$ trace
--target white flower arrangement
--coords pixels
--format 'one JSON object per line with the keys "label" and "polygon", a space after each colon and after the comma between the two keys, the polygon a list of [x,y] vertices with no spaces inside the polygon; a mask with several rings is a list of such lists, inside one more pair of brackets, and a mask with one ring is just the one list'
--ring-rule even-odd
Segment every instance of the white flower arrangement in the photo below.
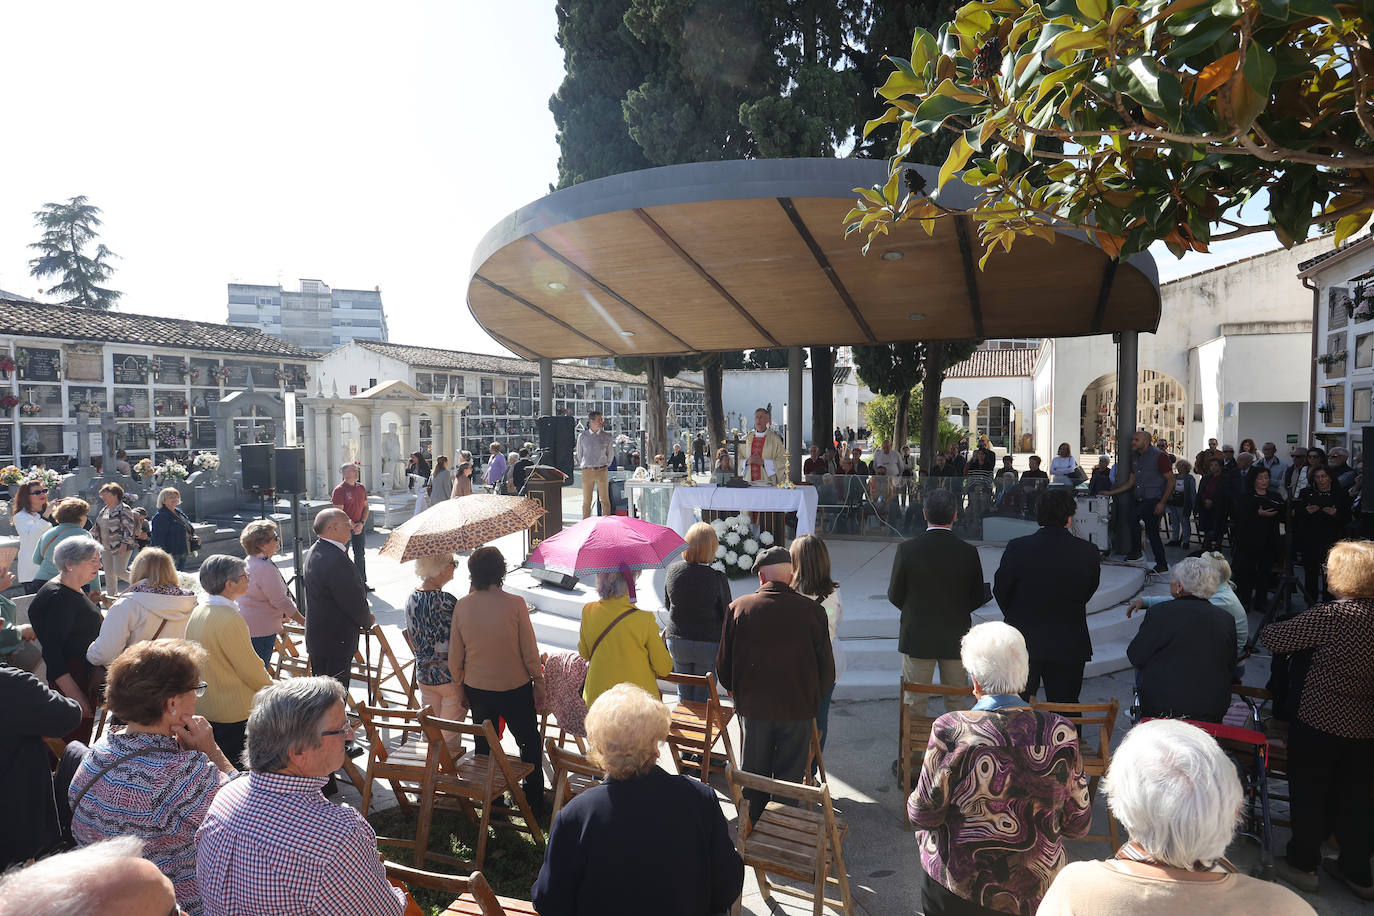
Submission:
{"label": "white flower arrangement", "polygon": [[725,543],[731,547],[735,547],[739,545],[741,541],[741,537],[737,531],[731,530],[725,534]]}
{"label": "white flower arrangement", "polygon": [[718,560],[710,564],[711,568],[723,573],[726,572],[726,568],[723,562]]}
{"label": "white flower arrangement", "polygon": [[747,512],[742,512],[737,516],[731,520],[734,524],[745,529],[751,525],[751,519]]}
{"label": "white flower arrangement", "polygon": [[216,453],[207,451],[201,451],[194,457],[194,465],[201,470],[214,470],[218,468],[220,463],[219,457]]}
{"label": "white flower arrangement", "polygon": [[736,565],[740,555],[733,551],[728,551],[724,558],[726,565]]}
{"label": "white flower arrangement", "polygon": [[753,538],[749,538],[743,542],[742,548],[745,553],[752,556],[758,552],[759,548],[759,542]]}
{"label": "white flower arrangement", "polygon": [[718,545],[715,555],[715,559],[720,559],[725,556],[727,552],[727,548],[723,545]]}
{"label": "white flower arrangement", "polygon": [[774,537],[771,532],[764,530],[759,533],[758,538],[759,542],[765,547],[770,546],[774,543]]}
{"label": "white flower arrangement", "polygon": [[718,539],[725,535],[727,528],[726,522],[720,518],[710,523],[717,534]]}
{"label": "white flower arrangement", "polygon": [[747,555],[740,555],[737,562],[740,569],[747,571],[745,572],[752,570],[752,566],[753,562],[752,558]]}
{"label": "white flower arrangement", "polygon": [[716,554],[716,559],[721,565],[728,576],[735,578],[747,577],[751,571],[754,558],[760,550],[760,542],[753,533],[750,517],[746,512],[738,515],[716,520],[711,523],[718,536],[719,544]]}

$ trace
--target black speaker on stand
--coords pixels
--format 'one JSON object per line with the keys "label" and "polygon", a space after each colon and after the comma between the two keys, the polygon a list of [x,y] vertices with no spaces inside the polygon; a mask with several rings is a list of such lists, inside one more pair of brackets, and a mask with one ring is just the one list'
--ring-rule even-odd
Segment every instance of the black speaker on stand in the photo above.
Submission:
{"label": "black speaker on stand", "polygon": [[275,463],[274,458],[275,446],[271,444],[247,444],[239,446],[243,489],[257,493],[275,490]]}
{"label": "black speaker on stand", "polygon": [[274,473],[274,490],[280,495],[292,495],[306,492],[305,451],[304,447],[283,447],[275,449],[273,465]]}
{"label": "black speaker on stand", "polygon": [[537,463],[551,465],[564,473],[569,480],[573,477],[573,460],[576,441],[575,420],[570,416],[542,416],[537,418],[536,424],[542,456]]}

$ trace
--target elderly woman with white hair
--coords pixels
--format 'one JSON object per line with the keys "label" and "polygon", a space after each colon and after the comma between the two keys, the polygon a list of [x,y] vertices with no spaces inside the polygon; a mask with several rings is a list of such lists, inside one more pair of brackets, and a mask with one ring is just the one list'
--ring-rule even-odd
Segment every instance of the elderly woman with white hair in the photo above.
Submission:
{"label": "elderly woman with white hair", "polygon": [[971,710],[945,713],[934,722],[918,786],[907,801],[908,816],[917,833],[924,878],[922,885],[924,914],[1032,914],[1065,859],[1064,840],[1084,836],[1091,824],[1091,806],[1074,724],[1062,716],[1032,709],[1020,695],[1028,680],[1029,658],[1024,638],[1018,630],[1000,621],[975,625],[961,640],[961,660],[972,682],[976,702]]}
{"label": "elderly woman with white hair", "polygon": [[731,833],[712,789],[691,777],[670,774],[657,766],[660,746],[667,738],[670,716],[661,701],[632,684],[618,684],[600,695],[586,718],[590,760],[606,771],[607,781],[578,795],[557,815],[550,832],[544,863],[532,888],[532,902],[542,916],[638,911],[664,916],[704,916],[727,911],[743,887],[744,865],[732,842]]}
{"label": "elderly woman with white hair", "polygon": [[[1202,554],[1201,558],[1211,564],[1217,573],[1218,581],[1217,588],[1209,598],[1209,602],[1230,614],[1235,623],[1237,656],[1243,657],[1249,635],[1249,625],[1248,616],[1237,595],[1231,581],[1232,569],[1224,554],[1218,551],[1211,551]],[[1131,601],[1127,610],[1127,618],[1131,617],[1138,610],[1151,608],[1156,605],[1173,599],[1172,595],[1139,596]],[[1244,672],[1244,662],[1238,662],[1235,668],[1235,675],[1238,680]]]}
{"label": "elderly woman with white hair", "polygon": [[1230,614],[1210,602],[1220,583],[1217,568],[1208,560],[1192,556],[1174,564],[1171,576],[1171,600],[1156,605],[1148,611],[1126,653],[1136,670],[1141,712],[1144,717],[1193,719],[1219,723],[1228,709],[1237,655],[1235,622]]}
{"label": "elderly woman with white hair", "polygon": [[452,553],[419,557],[415,561],[415,572],[421,583],[407,599],[405,607],[406,624],[415,657],[415,680],[419,690],[422,705],[428,706],[441,718],[459,720],[463,718],[463,706],[459,696],[459,687],[453,680],[449,664],[449,649],[456,595],[443,589],[454,577],[458,560]]}
{"label": "elderly woman with white hair", "polygon": [[51,553],[58,575],[45,582],[35,595],[29,609],[30,622],[42,650],[48,684],[65,696],[78,702],[82,712],[82,722],[66,739],[88,743],[93,724],[94,707],[98,702],[91,688],[92,667],[86,652],[99,635],[103,616],[82,590],[83,585],[95,577],[101,569],[102,548],[99,542],[85,534],[63,539]]}
{"label": "elderly woman with white hair", "polygon": [[1134,727],[1114,752],[1104,784],[1112,813],[1127,830],[1130,840],[1108,861],[1078,861],[1061,869],[1040,905],[1038,916],[1065,916],[1205,913],[1209,916],[1309,916],[1315,911],[1302,899],[1282,886],[1243,875],[1225,867],[1222,858],[1233,836],[1243,792],[1234,766],[1210,735],[1185,722],[1157,720]]}
{"label": "elderly woman with white hair", "polygon": [[602,692],[619,683],[636,684],[650,694],[658,694],[657,678],[665,676],[673,670],[673,660],[660,634],[659,626],[653,613],[636,608],[635,574],[624,564],[618,572],[596,574],[596,584],[599,600],[586,605],[583,610],[577,651],[589,664],[583,695],[589,708]]}

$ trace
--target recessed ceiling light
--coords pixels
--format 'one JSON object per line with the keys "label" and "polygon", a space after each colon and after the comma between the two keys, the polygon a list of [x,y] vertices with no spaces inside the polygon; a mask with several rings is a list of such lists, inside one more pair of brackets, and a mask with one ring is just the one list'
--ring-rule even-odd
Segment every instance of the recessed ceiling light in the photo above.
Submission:
{"label": "recessed ceiling light", "polygon": [[914,312],[907,315],[908,320],[917,321],[926,319],[925,313]]}
{"label": "recessed ceiling light", "polygon": [[627,338],[634,337],[636,332],[631,331],[621,331],[620,335]]}
{"label": "recessed ceiling light", "polygon": [[882,253],[881,258],[888,261],[895,261],[900,260],[904,257],[904,253],[899,250],[890,250]]}
{"label": "recessed ceiling light", "polygon": [[551,281],[546,284],[547,288],[552,291],[562,291],[566,289],[566,285],[564,283],[556,281]]}

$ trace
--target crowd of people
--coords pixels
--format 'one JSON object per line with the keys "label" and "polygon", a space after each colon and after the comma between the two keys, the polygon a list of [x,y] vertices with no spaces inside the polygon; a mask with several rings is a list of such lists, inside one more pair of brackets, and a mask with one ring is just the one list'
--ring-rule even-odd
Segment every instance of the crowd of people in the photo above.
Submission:
{"label": "crowd of people", "polygon": [[[1130,494],[1139,552],[1145,538],[1170,577],[1170,596],[1133,601],[1127,615],[1144,614],[1126,654],[1135,668],[1139,723],[1113,752],[1104,792],[1130,839],[1109,860],[1066,864],[1065,843],[1088,832],[1092,807],[1075,723],[1031,702],[1079,703],[1092,646],[1086,609],[1100,582],[1101,552],[1071,533],[1080,470],[1065,446],[1048,468],[1021,475],[1067,485],[1044,487],[1033,505],[1039,530],[1009,543],[989,584],[976,548],[953,533],[964,503],[955,488],[930,488],[918,505],[923,529],[897,547],[887,597],[898,610],[902,680],[965,687],[935,720],[905,814],[915,832],[924,913],[1312,912],[1291,890],[1233,873],[1223,855],[1236,830],[1242,788],[1234,766],[1199,724],[1224,720],[1270,569],[1249,552],[1281,524],[1294,524],[1303,563],[1317,566],[1311,606],[1287,620],[1266,620],[1259,640],[1294,663],[1282,668],[1293,828],[1279,874],[1298,889],[1317,892],[1320,868],[1371,900],[1369,817],[1374,780],[1374,544],[1347,539],[1353,476],[1309,455],[1298,471],[1259,457],[1233,463],[1245,493],[1202,480],[1142,432],[1104,491]],[[344,761],[359,752],[346,706],[360,636],[375,625],[362,551],[367,496],[349,464],[301,567],[305,604],[298,609],[273,560],[281,541],[271,520],[252,521],[240,535],[245,557],[204,556],[193,582],[181,570],[195,530],[166,495],[148,532],[115,491],[93,521],[84,500],[48,502],[38,483],[16,488],[15,523],[30,546],[18,580],[33,596],[27,625],[0,630],[0,696],[13,724],[0,738],[6,797],[27,828],[0,837],[0,866],[37,862],[0,878],[0,913],[115,912],[113,899],[189,914],[347,912],[402,914],[407,896],[385,878],[372,828],[354,809],[331,802]],[[538,818],[548,816],[538,711],[556,710],[560,723],[583,719],[590,759],[608,779],[573,799],[555,819],[531,898],[541,914],[613,911],[627,899],[669,900],[656,913],[723,912],[742,890],[744,866],[713,788],[657,766],[670,724],[658,683],[667,674],[713,675],[732,701],[742,737],[740,769],[774,779],[801,783],[816,765],[812,726],[824,751],[833,689],[845,666],[838,633],[845,611],[825,540],[809,533],[755,555],[756,589],[734,598],[725,575],[714,568],[721,530],[700,521],[663,579],[663,620],[638,605],[639,575],[628,566],[596,575],[596,599],[584,607],[575,656],[541,658],[527,604],[504,587],[508,560],[492,546],[466,556],[467,593],[448,592],[461,560],[448,554],[421,558],[404,611],[421,703],[442,719],[501,722],[531,770],[520,787]],[[1155,525],[1192,492],[1178,525],[1208,509],[1214,549],[1167,565]],[[312,677],[272,675],[273,646],[288,623],[303,623]],[[999,473],[982,447],[936,461],[968,478]],[[437,459],[426,479],[454,499],[472,464],[462,457],[455,473]],[[760,821],[770,796],[744,788],[740,830]],[[907,457],[884,442],[872,464],[904,475]],[[974,625],[974,612],[995,597],[1004,621]],[[749,455],[766,478],[766,436]],[[1334,833],[1341,854],[1323,862],[1321,844]],[[706,693],[688,684],[679,699],[701,703]],[[906,695],[920,716],[929,712],[926,695]],[[97,708],[108,718],[103,734],[91,741]],[[188,538],[166,540],[175,521]]]}

